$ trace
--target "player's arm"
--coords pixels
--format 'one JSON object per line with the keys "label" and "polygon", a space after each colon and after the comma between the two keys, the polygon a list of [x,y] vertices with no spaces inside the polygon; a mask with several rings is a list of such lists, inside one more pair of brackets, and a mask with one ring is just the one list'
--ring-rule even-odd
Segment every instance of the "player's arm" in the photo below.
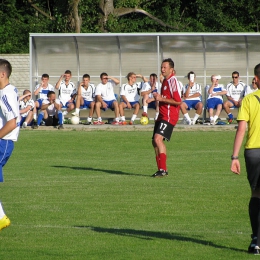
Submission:
{"label": "player's arm", "polygon": [[32,110],[33,107],[30,105],[26,107],[27,108],[21,109],[19,110],[20,114],[23,114],[31,110]]}
{"label": "player's arm", "polygon": [[[233,148],[233,152],[232,156],[238,158],[239,153],[244,137],[246,129],[247,123],[246,121],[242,120],[240,121],[238,121],[238,126],[234,142]],[[240,174],[240,164],[239,159],[233,159],[231,163],[231,171],[236,174]]]}
{"label": "player's arm", "polygon": [[148,79],[144,76],[140,74],[137,74],[136,76],[137,78],[141,78],[143,81],[144,82],[148,82]]}
{"label": "player's arm", "polygon": [[9,133],[16,128],[17,124],[16,126],[16,118],[14,118],[8,121],[7,122],[0,130],[0,139],[7,135]]}
{"label": "player's arm", "polygon": [[182,102],[180,97],[175,99],[176,98],[167,99],[169,98],[164,97],[158,93],[156,92],[154,93],[153,94],[153,95],[156,101],[162,102],[167,104],[174,105],[180,105],[181,103]]}
{"label": "player's arm", "polygon": [[120,82],[117,78],[110,76],[108,76],[108,79],[110,79],[114,81],[116,85],[120,83]]}
{"label": "player's arm", "polygon": [[62,74],[59,79],[55,86],[55,89],[59,89],[61,82],[63,79],[65,75],[63,74]]}

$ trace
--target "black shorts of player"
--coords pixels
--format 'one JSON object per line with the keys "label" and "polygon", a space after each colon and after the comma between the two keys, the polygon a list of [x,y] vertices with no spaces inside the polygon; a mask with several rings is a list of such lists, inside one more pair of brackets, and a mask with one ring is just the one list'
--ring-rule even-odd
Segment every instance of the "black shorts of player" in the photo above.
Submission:
{"label": "black shorts of player", "polygon": [[247,176],[251,189],[254,190],[257,188],[260,188],[260,149],[245,149],[244,153],[245,161],[246,166]]}
{"label": "black shorts of player", "polygon": [[43,119],[44,121],[46,126],[57,126],[58,124],[58,118],[57,118],[54,116],[48,116],[48,118],[47,119]]}
{"label": "black shorts of player", "polygon": [[174,125],[173,125],[168,122],[164,120],[160,120],[162,121],[156,121],[154,126],[154,130],[153,134],[152,139],[154,139],[154,135],[157,134],[162,135],[164,138],[164,140],[170,141],[170,139],[172,134],[173,128],[174,130]]}

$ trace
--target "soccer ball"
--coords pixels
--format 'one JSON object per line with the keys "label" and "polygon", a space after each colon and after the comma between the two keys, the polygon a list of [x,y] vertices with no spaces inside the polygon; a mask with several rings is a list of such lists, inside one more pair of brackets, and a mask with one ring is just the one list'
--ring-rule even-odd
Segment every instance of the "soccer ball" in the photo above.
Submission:
{"label": "soccer ball", "polygon": [[75,125],[79,124],[80,119],[79,118],[78,116],[73,116],[70,121],[71,121],[71,124]]}
{"label": "soccer ball", "polygon": [[140,123],[143,125],[147,125],[149,122],[148,117],[142,116],[140,120]]}

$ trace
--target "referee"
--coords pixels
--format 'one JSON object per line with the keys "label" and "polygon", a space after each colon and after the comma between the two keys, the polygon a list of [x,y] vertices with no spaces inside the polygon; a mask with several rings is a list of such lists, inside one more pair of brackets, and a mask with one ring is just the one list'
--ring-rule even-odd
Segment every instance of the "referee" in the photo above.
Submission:
{"label": "referee", "polygon": [[246,96],[243,100],[237,116],[238,126],[234,142],[233,151],[231,158],[232,161],[230,170],[236,174],[240,174],[240,168],[239,153],[247,127],[248,125],[248,131],[246,139],[244,154],[247,176],[251,189],[251,197],[249,203],[249,214],[252,231],[252,239],[247,252],[259,255],[260,253],[260,183],[260,64],[257,64],[254,69],[255,80],[257,85],[258,90]]}

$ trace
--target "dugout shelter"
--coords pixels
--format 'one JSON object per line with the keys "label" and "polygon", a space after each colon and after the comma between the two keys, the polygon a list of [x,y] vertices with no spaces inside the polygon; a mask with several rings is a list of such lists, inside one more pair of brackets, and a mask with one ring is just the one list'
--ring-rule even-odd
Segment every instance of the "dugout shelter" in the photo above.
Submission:
{"label": "dugout shelter", "polygon": [[[175,64],[176,73],[178,80],[185,84],[188,82],[186,76],[189,71],[194,71],[197,77],[196,81],[201,84],[204,90],[206,85],[210,84],[210,76],[217,73],[223,77],[219,82],[225,85],[231,81],[231,75],[234,70],[240,72],[240,78],[245,84],[250,84],[253,76],[253,69],[256,64],[260,63],[260,54],[259,50],[260,38],[260,33],[98,33],[62,34],[30,33],[30,89],[33,91],[36,84],[40,82],[42,73],[46,73],[50,75],[50,83],[54,85],[58,80],[61,74],[68,69],[72,71],[72,81],[77,84],[81,79],[83,74],[88,73],[91,77],[91,82],[97,85],[100,81],[99,75],[103,72],[120,79],[120,85],[127,82],[126,75],[131,71],[148,77],[152,73],[160,74],[160,69],[161,61],[166,58],[172,58]],[[203,100],[205,103],[205,93],[203,90]],[[117,95],[119,92],[119,86],[115,91]]]}

